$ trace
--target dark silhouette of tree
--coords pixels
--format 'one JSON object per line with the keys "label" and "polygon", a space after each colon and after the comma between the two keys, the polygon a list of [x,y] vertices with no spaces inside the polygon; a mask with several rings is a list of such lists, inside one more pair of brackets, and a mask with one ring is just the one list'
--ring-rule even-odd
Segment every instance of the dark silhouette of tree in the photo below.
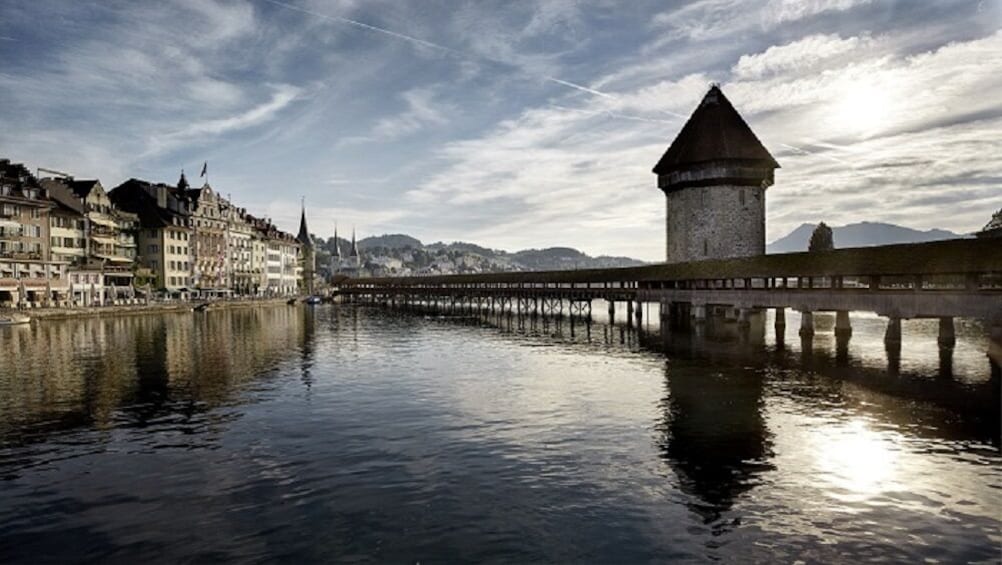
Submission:
{"label": "dark silhouette of tree", "polygon": [[834,250],[833,234],[832,229],[823,222],[820,222],[811,235],[808,252]]}

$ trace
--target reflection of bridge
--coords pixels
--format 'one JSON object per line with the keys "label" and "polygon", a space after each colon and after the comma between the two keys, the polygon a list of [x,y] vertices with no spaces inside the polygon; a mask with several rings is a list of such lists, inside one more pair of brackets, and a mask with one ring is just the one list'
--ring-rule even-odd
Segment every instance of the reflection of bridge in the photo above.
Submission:
{"label": "reflection of bridge", "polygon": [[901,319],[938,318],[940,323],[939,345],[950,349],[955,341],[953,317],[983,319],[990,332],[992,368],[997,375],[1002,353],[1002,246],[997,241],[968,239],[928,243],[847,249],[816,253],[797,253],[613,269],[354,279],[342,283],[336,294],[348,299],[378,301],[393,305],[471,311],[491,311],[521,314],[590,316],[593,299],[607,300],[611,316],[618,302],[626,304],[627,318],[641,320],[644,303],[659,304],[662,320],[675,326],[705,323],[708,306],[733,308],[740,324],[746,324],[752,312],[766,308],[775,308],[777,330],[785,329],[785,308],[801,311],[800,335],[814,334],[813,312],[836,311],[836,333],[846,338],[851,334],[850,311],[873,312],[888,319],[885,340],[893,351],[901,342]]}

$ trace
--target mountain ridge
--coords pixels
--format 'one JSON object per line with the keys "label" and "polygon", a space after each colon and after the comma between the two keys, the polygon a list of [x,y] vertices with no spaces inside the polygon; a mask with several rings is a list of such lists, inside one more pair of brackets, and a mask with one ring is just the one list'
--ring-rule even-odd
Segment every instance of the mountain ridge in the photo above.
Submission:
{"label": "mountain ridge", "polygon": [[[832,226],[835,248],[845,248],[906,243],[917,243],[967,237],[948,230],[938,229],[920,230],[891,223],[862,221],[839,226]],[[803,223],[792,231],[768,244],[766,249],[767,253],[783,253],[807,251],[811,234],[818,224]]]}

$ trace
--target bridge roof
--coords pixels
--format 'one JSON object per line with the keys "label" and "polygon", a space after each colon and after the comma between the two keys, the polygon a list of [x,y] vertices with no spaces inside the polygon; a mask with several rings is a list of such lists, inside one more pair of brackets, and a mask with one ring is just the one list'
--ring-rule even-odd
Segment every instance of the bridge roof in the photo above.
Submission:
{"label": "bridge roof", "polygon": [[364,278],[345,281],[346,286],[368,284],[409,286],[422,285],[488,283],[593,283],[627,281],[658,281],[811,276],[900,276],[987,273],[1002,274],[1002,247],[995,241],[984,239],[957,239],[923,243],[840,249],[822,252],[808,252],[766,255],[754,257],[669,264],[659,264],[622,268],[429,276]]}
{"label": "bridge roof", "polygon": [[768,168],[776,168],[780,166],[760,141],[745,121],[730,103],[718,86],[713,85],[652,171],[659,175],[682,169],[695,164],[726,160],[749,162]]}

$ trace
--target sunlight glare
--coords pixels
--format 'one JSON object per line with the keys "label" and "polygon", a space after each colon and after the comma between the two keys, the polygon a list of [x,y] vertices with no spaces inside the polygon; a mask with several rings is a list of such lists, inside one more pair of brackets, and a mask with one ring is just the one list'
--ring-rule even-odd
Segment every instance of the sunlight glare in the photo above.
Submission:
{"label": "sunlight glare", "polygon": [[851,84],[845,88],[840,98],[836,100],[833,116],[834,125],[841,131],[867,137],[881,130],[888,124],[891,111],[891,97],[886,88],[873,82],[865,82]]}
{"label": "sunlight glare", "polygon": [[822,471],[829,475],[838,486],[856,494],[871,495],[886,489],[896,473],[897,454],[886,437],[870,429],[864,421],[854,420],[847,425],[833,430],[822,440],[824,445],[819,455],[819,465]]}

